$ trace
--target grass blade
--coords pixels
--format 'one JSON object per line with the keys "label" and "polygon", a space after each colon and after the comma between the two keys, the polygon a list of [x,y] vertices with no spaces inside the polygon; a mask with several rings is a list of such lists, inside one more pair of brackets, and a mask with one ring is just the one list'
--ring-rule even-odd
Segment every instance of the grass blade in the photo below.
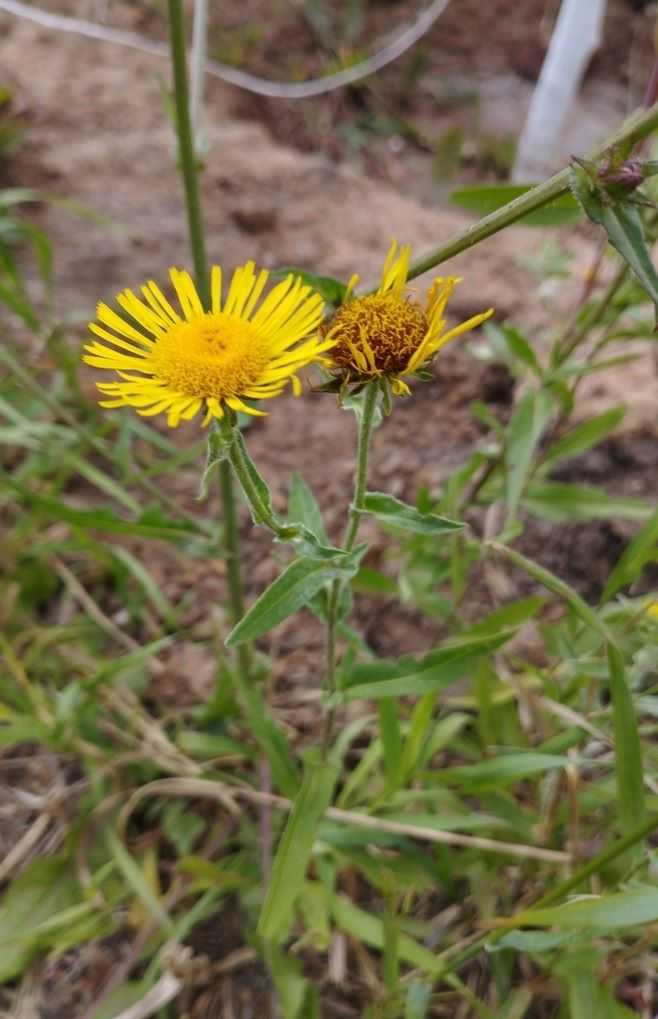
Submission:
{"label": "grass blade", "polygon": [[295,902],[304,884],[307,867],[319,823],[331,801],[339,769],[336,763],[331,764],[321,759],[318,753],[307,758],[305,774],[299,794],[296,799],[276,854],[273,866],[271,880],[258,924],[258,934],[267,941],[277,942],[284,938],[292,918]]}

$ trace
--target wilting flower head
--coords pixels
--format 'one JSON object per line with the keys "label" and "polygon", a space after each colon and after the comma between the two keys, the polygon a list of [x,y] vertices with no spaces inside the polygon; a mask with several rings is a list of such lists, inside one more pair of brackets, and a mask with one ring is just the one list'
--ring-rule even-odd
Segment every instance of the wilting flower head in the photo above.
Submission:
{"label": "wilting flower head", "polygon": [[332,373],[346,383],[362,384],[378,377],[388,377],[394,394],[407,395],[410,391],[403,377],[412,375],[429,362],[439,349],[454,338],[476,327],[490,317],[492,309],[477,315],[445,332],[444,310],[459,277],[438,277],[431,286],[424,306],[405,297],[411,250],[407,244],[397,249],[397,241],[392,241],[382,272],[380,285],[376,293],[356,298],[349,296],[359,277],[352,277],[345,300],[334,316],[325,333],[326,339],[333,343],[329,358]]}
{"label": "wilting flower head", "polygon": [[226,408],[261,416],[263,412],[245,403],[243,399],[260,400],[280,395],[289,380],[297,396],[301,388],[296,373],[333,345],[330,339],[317,336],[323,313],[323,300],[293,274],[273,288],[256,309],[269,275],[264,269],[256,275],[253,261],[235,269],[223,305],[221,268],[211,268],[211,310],[205,310],[189,273],[173,268],[169,272],[183,314],[177,312],[153,280],[141,287],[142,299],[126,289],[115,299],[126,315],[122,317],[103,302],[97,308],[97,320],[89,328],[99,339],[85,346],[84,362],[116,373],[122,381],[96,383],[100,391],[109,398],[100,401],[103,407],[134,406],[142,416],[166,412],[168,424],[173,427],[205,410],[204,425],[212,418],[222,418]]}

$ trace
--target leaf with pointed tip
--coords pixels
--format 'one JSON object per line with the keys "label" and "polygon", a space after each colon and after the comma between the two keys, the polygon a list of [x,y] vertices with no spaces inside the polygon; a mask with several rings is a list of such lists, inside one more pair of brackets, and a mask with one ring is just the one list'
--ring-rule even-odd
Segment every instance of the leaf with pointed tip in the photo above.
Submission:
{"label": "leaf with pointed tip", "polygon": [[367,492],[364,498],[364,509],[373,515],[384,523],[413,533],[436,536],[461,531],[466,525],[462,523],[431,513],[424,513],[412,506],[407,504],[388,494],[376,492]]}
{"label": "leaf with pointed tip", "polygon": [[359,562],[365,551],[365,546],[360,546],[349,553],[326,549],[326,559],[306,556],[293,561],[283,572],[259,597],[231,632],[226,640],[227,646],[234,646],[255,639],[268,631],[305,605],[327,584],[336,579],[350,579],[358,568]]}

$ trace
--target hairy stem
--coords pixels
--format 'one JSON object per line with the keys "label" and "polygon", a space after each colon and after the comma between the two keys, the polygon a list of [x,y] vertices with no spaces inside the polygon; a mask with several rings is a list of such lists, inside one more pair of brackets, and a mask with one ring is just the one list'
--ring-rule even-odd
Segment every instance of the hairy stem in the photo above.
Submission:
{"label": "hairy stem", "polygon": [[[544,182],[483,218],[425,256],[415,261],[410,267],[408,278],[412,279],[468,249],[514,223],[523,217],[567,193],[569,189],[569,169],[565,168]],[[640,111],[631,116],[622,127],[591,155],[596,158],[609,147],[622,144],[632,145],[647,136],[658,127],[658,103],[649,109]]]}
{"label": "hairy stem", "polygon": [[[176,126],[181,174],[183,183],[190,244],[197,288],[204,307],[208,308],[210,303],[209,275],[199,189],[198,174],[191,123],[187,74],[185,27],[181,0],[168,0],[169,28],[176,114]],[[234,491],[230,464],[224,460],[220,465],[220,485],[229,588],[229,604],[231,621],[234,626],[241,618],[244,612],[243,585],[241,571],[240,549]],[[248,670],[250,653],[248,645],[242,645],[239,654],[240,669],[244,672]]]}
{"label": "hairy stem", "polygon": [[[349,514],[343,546],[345,551],[351,551],[356,541],[367,487],[368,466],[370,442],[375,422],[375,414],[379,389],[378,383],[375,381],[368,384],[365,390],[362,412],[359,421],[359,425],[354,494]],[[328,693],[335,693],[337,656],[336,651],[336,638],[338,610],[343,581],[334,580],[330,588],[327,611],[326,658],[326,688]],[[323,755],[327,754],[330,747],[335,711],[332,707],[326,714],[323,741]]]}

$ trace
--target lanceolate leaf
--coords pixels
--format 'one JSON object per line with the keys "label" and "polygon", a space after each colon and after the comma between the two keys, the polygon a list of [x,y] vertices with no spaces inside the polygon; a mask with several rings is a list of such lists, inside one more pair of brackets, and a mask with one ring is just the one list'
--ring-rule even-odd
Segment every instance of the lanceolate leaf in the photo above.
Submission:
{"label": "lanceolate leaf", "polygon": [[370,492],[365,495],[364,501],[365,509],[383,522],[388,524],[413,533],[429,535],[438,535],[456,532],[464,528],[465,524],[431,513],[424,513],[388,494],[376,492]]}
{"label": "lanceolate leaf", "polygon": [[259,637],[305,605],[327,584],[338,578],[349,579],[356,571],[366,547],[361,546],[348,554],[336,550],[335,556],[321,559],[306,557],[298,559],[288,566],[280,576],[264,591],[229,635],[226,641],[227,646],[234,646]]}
{"label": "lanceolate leaf", "polygon": [[572,165],[570,176],[571,188],[589,218],[604,228],[611,243],[630,267],[641,285],[650,297],[658,313],[658,276],[654,267],[646,240],[641,214],[638,207],[628,201],[619,201],[613,202],[608,198],[602,197],[600,190],[594,186],[591,176],[583,166]]}
{"label": "lanceolate leaf", "polygon": [[328,546],[329,542],[324,525],[321,512],[313,493],[301,476],[296,471],[292,476],[288,508],[288,515],[291,523],[301,523],[315,536],[322,545]]}
{"label": "lanceolate leaf", "polygon": [[304,779],[277,851],[273,866],[271,880],[258,925],[258,934],[266,940],[277,942],[286,935],[296,900],[304,884],[307,867],[319,823],[331,801],[339,769],[339,762],[325,761],[314,754],[307,761]]}
{"label": "lanceolate leaf", "polygon": [[487,787],[492,786],[502,786],[552,769],[564,767],[568,762],[568,758],[550,754],[527,752],[521,752],[514,754],[505,754],[475,764],[446,769],[441,772],[441,778],[465,786]]}
{"label": "lanceolate leaf", "polygon": [[552,444],[543,461],[544,464],[551,463],[579,455],[599,442],[613,431],[624,417],[625,407],[619,405],[575,427],[560,439]]}
{"label": "lanceolate leaf", "polygon": [[605,602],[615,595],[622,588],[635,581],[642,571],[646,563],[653,560],[658,554],[658,509],[637,534],[625,550],[610,575],[603,592],[601,601]]}
{"label": "lanceolate leaf", "polygon": [[369,698],[394,697],[408,695],[416,696],[441,690],[469,672],[481,656],[487,654],[501,646],[511,635],[513,631],[503,631],[492,636],[480,637],[461,643],[456,642],[432,652],[419,660],[408,657],[395,661],[382,660],[374,663],[365,663],[355,666],[348,674],[345,687],[337,696],[338,701],[347,701]]}
{"label": "lanceolate leaf", "polygon": [[641,745],[631,693],[626,679],[623,656],[616,648],[609,646],[608,651],[609,676],[615,743],[615,766],[617,786],[617,807],[622,834],[627,834],[643,825],[646,820],[646,806],[644,789]]}
{"label": "lanceolate leaf", "polygon": [[[450,198],[454,203],[480,216],[488,215],[532,189],[534,185],[495,184],[491,185],[459,188],[451,193]],[[519,224],[529,226],[556,226],[576,221],[582,216],[578,204],[571,195],[563,195],[529,214],[519,220]]]}
{"label": "lanceolate leaf", "polygon": [[513,522],[528,477],[537,445],[551,414],[552,402],[550,395],[544,390],[533,390],[525,394],[515,409],[507,429],[505,453],[505,493],[507,509],[507,523]]}
{"label": "lanceolate leaf", "polygon": [[523,501],[525,508],[537,517],[558,523],[567,523],[614,517],[643,521],[651,515],[651,504],[640,498],[610,496],[602,489],[586,485],[578,485],[549,481],[530,485]]}
{"label": "lanceolate leaf", "polygon": [[648,924],[658,920],[658,888],[651,885],[644,885],[617,894],[601,897],[585,897],[556,907],[528,911],[517,915],[508,921],[510,927],[535,926],[553,926],[565,930],[592,928],[596,930],[607,930]]}

